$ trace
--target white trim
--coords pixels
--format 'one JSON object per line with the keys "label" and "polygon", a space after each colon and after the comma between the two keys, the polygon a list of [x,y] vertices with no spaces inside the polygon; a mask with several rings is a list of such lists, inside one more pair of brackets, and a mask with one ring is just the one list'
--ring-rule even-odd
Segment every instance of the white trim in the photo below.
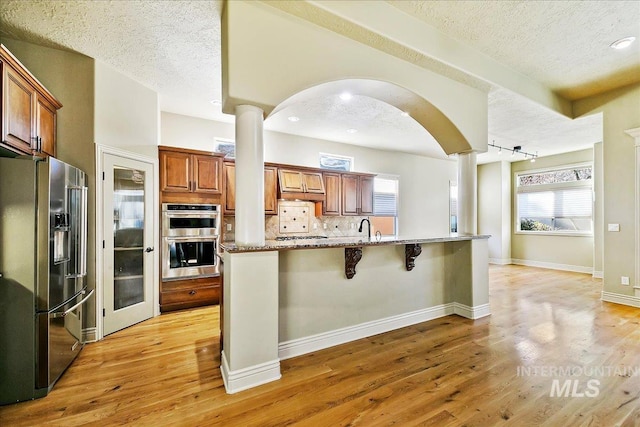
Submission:
{"label": "white trim", "polygon": [[640,308],[640,297],[624,295],[615,293],[602,291],[601,298],[602,301],[620,304]]}
{"label": "white trim", "polygon": [[512,264],[512,259],[510,258],[501,259],[495,258],[489,258],[489,264],[506,265]]}
{"label": "white trim", "polygon": [[455,302],[453,303],[454,309],[454,313],[462,317],[474,320],[491,315],[489,303],[471,307],[460,303]]}
{"label": "white trim", "polygon": [[594,278],[597,278],[602,279],[603,277],[603,271],[598,271],[594,270],[592,274],[593,279]]}
{"label": "white trim", "polygon": [[636,230],[635,243],[635,257],[636,261],[635,276],[635,285],[640,287],[640,127],[629,129],[624,132],[634,138],[636,163],[635,164],[636,175],[635,184],[635,226]]}
{"label": "white trim", "polygon": [[546,262],[525,260],[519,259],[512,259],[512,263],[516,265],[520,265],[534,267],[575,272],[593,274],[593,268],[591,267],[562,264]]}
{"label": "white trim", "polygon": [[472,307],[457,303],[448,303],[385,318],[309,336],[280,343],[278,353],[280,360],[283,360],[364,338],[424,322],[455,314],[472,319],[476,319],[490,314],[489,304]]}
{"label": "white trim", "polygon": [[104,155],[109,154],[149,164],[153,166],[154,181],[152,185],[153,191],[153,214],[154,222],[153,227],[154,247],[158,249],[153,252],[154,265],[152,269],[154,273],[153,282],[154,289],[153,296],[154,317],[160,315],[159,300],[159,252],[160,247],[159,228],[159,168],[158,159],[145,156],[113,147],[95,143],[96,163],[95,186],[96,190],[95,205],[96,236],[95,245],[96,262],[95,267],[95,287],[96,291],[95,298],[95,331],[95,341],[104,339],[104,328],[102,310],[104,306],[103,297],[104,288],[102,262],[102,242],[105,238],[104,233],[102,209],[103,192],[102,179],[102,173],[104,169]]}
{"label": "white trim", "polygon": [[93,328],[84,328],[82,331],[82,341],[83,343],[92,342],[96,342],[97,340],[97,330],[94,326]]}
{"label": "white trim", "polygon": [[225,388],[228,394],[232,394],[277,380],[281,379],[280,366],[280,362],[278,359],[234,371],[230,370],[224,351],[221,354],[221,364],[220,368]]}

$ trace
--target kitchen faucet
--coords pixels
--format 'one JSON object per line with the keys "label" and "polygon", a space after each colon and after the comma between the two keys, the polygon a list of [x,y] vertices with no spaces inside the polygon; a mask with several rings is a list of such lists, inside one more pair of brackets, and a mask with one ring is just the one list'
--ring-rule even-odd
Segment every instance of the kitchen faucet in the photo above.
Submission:
{"label": "kitchen faucet", "polygon": [[370,240],[371,236],[371,226],[370,222],[368,218],[365,218],[361,220],[358,231],[361,232],[363,231],[363,223],[366,221],[368,224],[368,230],[367,228],[368,233],[368,237]]}

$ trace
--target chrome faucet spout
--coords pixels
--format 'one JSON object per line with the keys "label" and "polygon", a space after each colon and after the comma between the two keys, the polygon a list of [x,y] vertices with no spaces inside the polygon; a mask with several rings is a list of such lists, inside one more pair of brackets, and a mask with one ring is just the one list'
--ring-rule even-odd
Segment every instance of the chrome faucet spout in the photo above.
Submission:
{"label": "chrome faucet spout", "polygon": [[368,233],[368,237],[370,240],[371,236],[371,224],[368,218],[363,218],[365,219],[362,219],[359,226],[358,231],[361,232],[363,231],[363,223],[366,221],[368,225],[368,230],[367,228]]}

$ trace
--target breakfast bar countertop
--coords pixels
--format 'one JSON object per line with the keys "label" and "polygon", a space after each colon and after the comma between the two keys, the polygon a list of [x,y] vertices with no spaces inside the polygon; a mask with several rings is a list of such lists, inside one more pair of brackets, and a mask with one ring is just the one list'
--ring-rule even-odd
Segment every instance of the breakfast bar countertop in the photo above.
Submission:
{"label": "breakfast bar countertop", "polygon": [[355,247],[387,245],[414,244],[465,241],[477,239],[488,239],[490,235],[477,235],[452,233],[444,236],[422,237],[408,235],[388,236],[365,238],[367,237],[338,237],[311,239],[305,238],[301,238],[286,240],[266,240],[264,245],[239,245],[232,241],[221,243],[221,247],[224,251],[232,253],[268,251],[282,250],[305,249],[319,249],[326,248]]}

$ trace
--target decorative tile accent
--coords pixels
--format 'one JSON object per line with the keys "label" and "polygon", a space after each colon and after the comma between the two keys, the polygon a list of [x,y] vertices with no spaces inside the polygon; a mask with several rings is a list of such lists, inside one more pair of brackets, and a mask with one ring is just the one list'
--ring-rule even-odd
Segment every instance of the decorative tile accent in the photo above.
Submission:
{"label": "decorative tile accent", "polygon": [[[296,201],[287,201],[283,200],[278,202],[279,206],[279,213],[282,207],[291,207],[297,209],[306,209],[309,214],[308,223],[305,223],[307,231],[301,231],[291,232],[292,228],[288,226],[285,232],[281,232],[281,225],[290,219],[284,218],[285,214],[281,215],[267,216],[265,220],[265,240],[273,240],[277,237],[284,236],[312,236],[339,237],[354,237],[367,236],[366,227],[362,232],[358,232],[358,228],[362,219],[368,218],[368,216],[314,216],[315,210],[315,204],[312,202]],[[235,241],[235,217],[231,216],[225,216],[223,222],[223,237],[226,242]],[[227,224],[232,224],[232,231],[227,231]]]}

